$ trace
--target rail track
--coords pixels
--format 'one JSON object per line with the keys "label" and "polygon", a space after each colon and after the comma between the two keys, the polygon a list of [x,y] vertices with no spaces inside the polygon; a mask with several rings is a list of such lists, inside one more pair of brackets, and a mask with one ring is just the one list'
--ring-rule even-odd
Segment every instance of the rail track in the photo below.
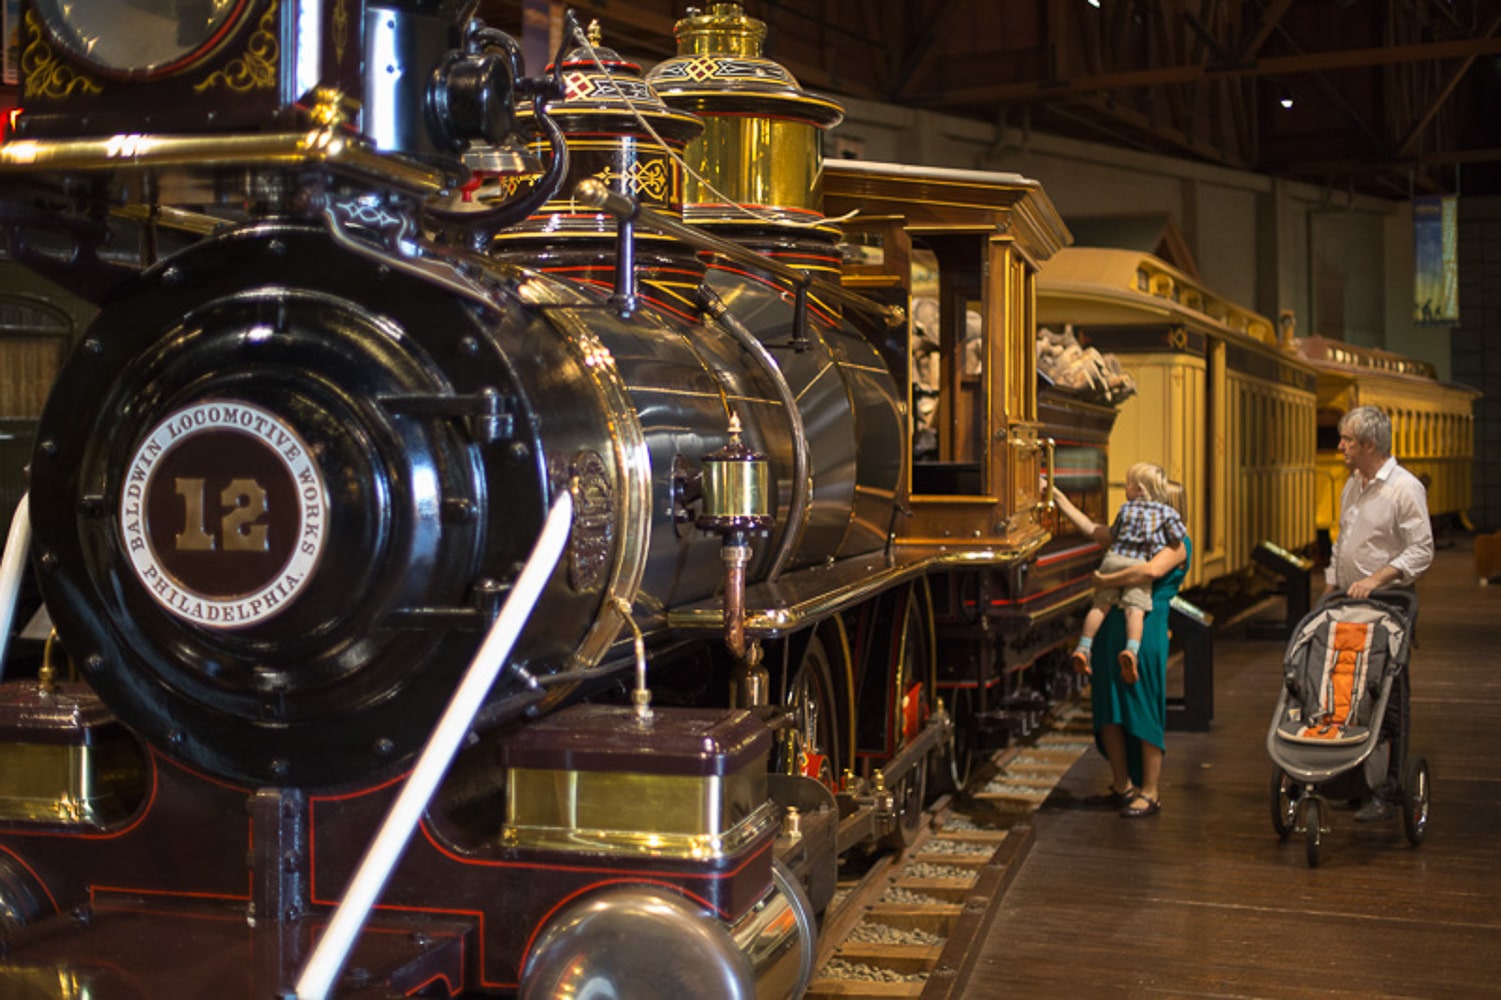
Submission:
{"label": "rail track", "polygon": [[816,974],[805,996],[810,1000],[905,997],[937,1000],[961,996],[999,901],[1030,848],[1033,836],[1030,818],[1074,762],[1092,745],[1088,709],[1075,704],[1064,707],[1026,742],[997,752],[974,776],[962,794],[941,798],[925,815],[923,825],[907,850],[878,857],[842,878],[826,918]]}

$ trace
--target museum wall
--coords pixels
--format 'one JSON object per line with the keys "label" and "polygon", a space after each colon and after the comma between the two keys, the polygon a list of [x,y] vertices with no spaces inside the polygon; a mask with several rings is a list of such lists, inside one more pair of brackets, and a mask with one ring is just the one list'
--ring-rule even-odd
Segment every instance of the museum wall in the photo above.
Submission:
{"label": "museum wall", "polygon": [[828,155],[1018,173],[1040,180],[1064,219],[1113,214],[1171,213],[1186,238],[1206,285],[1219,293],[1274,318],[1285,308],[1295,311],[1299,334],[1317,333],[1359,344],[1384,347],[1431,361],[1445,379],[1451,374],[1448,327],[1419,327],[1412,315],[1412,214],[1405,199],[1387,200],[1161,156],[912,109],[844,98],[847,118],[828,136]]}
{"label": "museum wall", "polygon": [[1459,323],[1453,332],[1454,380],[1481,390],[1483,394],[1475,403],[1475,447],[1477,459],[1472,476],[1473,502],[1471,517],[1479,531],[1501,531],[1501,464],[1485,460],[1501,454],[1501,196],[1460,198],[1458,232]]}

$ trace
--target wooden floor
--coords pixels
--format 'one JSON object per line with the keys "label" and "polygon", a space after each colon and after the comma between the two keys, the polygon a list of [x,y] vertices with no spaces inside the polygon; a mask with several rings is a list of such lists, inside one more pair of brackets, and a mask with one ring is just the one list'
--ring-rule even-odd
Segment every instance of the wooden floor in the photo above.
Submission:
{"label": "wooden floor", "polygon": [[1413,748],[1431,761],[1433,802],[1427,842],[1409,847],[1400,820],[1357,825],[1348,809],[1335,809],[1318,868],[1309,869],[1301,835],[1282,843],[1271,827],[1265,732],[1276,702],[1284,643],[1232,633],[1215,639],[1216,720],[1210,733],[1169,733],[1161,814],[1136,821],[1078,806],[1078,798],[1105,789],[1110,776],[1103,758],[1092,750],[1074,766],[1035,818],[1035,840],[996,916],[964,997],[1214,997],[1410,998],[1501,997],[1501,586],[1478,587],[1470,542],[1442,550],[1419,587],[1421,622],[1413,658]]}

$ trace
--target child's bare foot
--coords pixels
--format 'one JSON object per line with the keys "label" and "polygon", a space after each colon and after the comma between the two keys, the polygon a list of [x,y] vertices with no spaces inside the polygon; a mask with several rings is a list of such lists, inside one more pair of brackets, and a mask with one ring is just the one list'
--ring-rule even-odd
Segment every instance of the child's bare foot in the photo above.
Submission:
{"label": "child's bare foot", "polygon": [[1138,680],[1137,658],[1136,653],[1128,649],[1120,652],[1118,660],[1122,682],[1129,684],[1133,684]]}
{"label": "child's bare foot", "polygon": [[1075,649],[1070,656],[1070,663],[1074,672],[1080,674],[1090,674],[1089,656],[1082,649]]}

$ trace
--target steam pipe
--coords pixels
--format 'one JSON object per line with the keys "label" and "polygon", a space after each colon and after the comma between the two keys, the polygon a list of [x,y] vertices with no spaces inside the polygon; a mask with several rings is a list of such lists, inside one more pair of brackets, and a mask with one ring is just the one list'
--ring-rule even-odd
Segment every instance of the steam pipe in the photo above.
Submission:
{"label": "steam pipe", "polygon": [[632,634],[635,665],[635,687],[632,693],[632,700],[636,717],[641,722],[646,722],[652,717],[651,702],[651,694],[647,679],[646,655],[644,637],[632,614],[630,604],[621,598],[615,597],[612,604],[628,626]]}
{"label": "steam pipe", "polygon": [[721,549],[721,556],[725,566],[724,619],[723,631],[725,644],[737,662],[743,660],[746,650],[745,627],[745,593],[746,567],[750,557],[750,547],[744,532],[733,532],[725,536]]}
{"label": "steam pipe", "polygon": [[510,653],[562,555],[572,524],[572,497],[561,491],[521,572],[479,650],[454,693],[415,766],[362,859],[341,902],[298,978],[294,995],[301,1000],[321,1000],[326,997],[355,942],[369,912],[401,856],[417,824],[465,738],[481,705]]}

